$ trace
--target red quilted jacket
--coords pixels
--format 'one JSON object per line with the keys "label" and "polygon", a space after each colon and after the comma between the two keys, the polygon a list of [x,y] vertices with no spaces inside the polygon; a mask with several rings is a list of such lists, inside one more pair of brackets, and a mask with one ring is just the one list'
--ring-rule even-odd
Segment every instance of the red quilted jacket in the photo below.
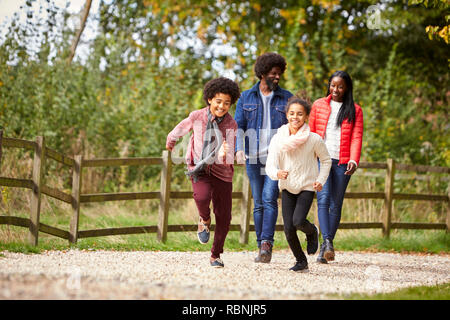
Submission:
{"label": "red quilted jacket", "polygon": [[[345,164],[349,162],[349,160],[354,160],[359,165],[362,144],[363,130],[363,115],[362,108],[355,103],[355,123],[350,123],[346,120],[344,120],[341,126],[341,136],[340,147],[339,164]],[[323,139],[325,134],[328,121],[331,111],[330,100],[331,102],[331,94],[328,97],[320,98],[313,103],[309,118],[309,124],[311,132],[314,132],[320,135]]]}

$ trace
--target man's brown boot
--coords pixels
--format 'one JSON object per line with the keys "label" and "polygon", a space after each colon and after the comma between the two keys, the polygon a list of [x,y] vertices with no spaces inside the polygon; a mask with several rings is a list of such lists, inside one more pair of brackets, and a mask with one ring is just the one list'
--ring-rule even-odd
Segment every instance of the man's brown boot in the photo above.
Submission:
{"label": "man's brown boot", "polygon": [[255,257],[254,262],[259,263],[261,263],[262,262],[261,257],[261,248],[258,249],[258,254],[256,258]]}
{"label": "man's brown boot", "polygon": [[272,255],[272,245],[270,242],[266,241],[265,241],[263,242],[262,242],[260,254],[262,263],[270,263]]}

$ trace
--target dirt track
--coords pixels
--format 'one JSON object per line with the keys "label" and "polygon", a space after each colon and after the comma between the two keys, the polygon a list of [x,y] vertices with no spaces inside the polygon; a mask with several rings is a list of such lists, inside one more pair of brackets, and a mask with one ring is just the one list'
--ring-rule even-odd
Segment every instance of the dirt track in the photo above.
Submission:
{"label": "dirt track", "polygon": [[316,256],[309,256],[309,273],[295,273],[287,271],[294,261],[290,252],[286,250],[274,252],[271,264],[254,264],[253,259],[256,252],[226,252],[222,255],[225,265],[224,269],[215,269],[209,266],[209,252],[131,252],[70,250],[65,252],[51,251],[40,254],[27,255],[18,253],[3,252],[0,256],[0,299],[200,299],[335,299],[334,294],[344,294],[354,292],[388,292],[399,288],[421,285],[434,285],[440,283],[450,282],[450,255],[419,255],[384,253],[336,252],[336,261],[327,265],[317,264],[315,260]]}

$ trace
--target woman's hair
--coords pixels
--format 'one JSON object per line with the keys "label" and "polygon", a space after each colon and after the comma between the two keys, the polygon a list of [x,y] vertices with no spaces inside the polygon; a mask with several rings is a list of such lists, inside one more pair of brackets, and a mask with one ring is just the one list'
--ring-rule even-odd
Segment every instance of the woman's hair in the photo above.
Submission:
{"label": "woman's hair", "polygon": [[303,106],[305,111],[307,115],[309,115],[311,110],[311,103],[309,99],[304,91],[302,91],[297,93],[297,94],[292,96],[288,99],[287,104],[285,110],[286,114],[287,114],[292,104],[298,104]]}
{"label": "woman's hair", "polygon": [[263,54],[257,58],[255,64],[254,69],[256,76],[260,79],[262,79],[262,76],[268,74],[271,70],[274,67],[278,67],[280,68],[282,73],[284,73],[286,68],[286,62],[283,56],[280,55],[276,53],[270,52]]}
{"label": "woman's hair", "polygon": [[203,94],[203,98],[207,106],[209,106],[208,100],[215,98],[216,94],[221,93],[230,95],[231,99],[231,103],[232,105],[237,101],[240,96],[240,89],[237,83],[227,78],[223,77],[219,77],[211,80],[206,83],[204,87]]}
{"label": "woman's hair", "polygon": [[355,122],[355,108],[353,96],[353,85],[352,80],[350,76],[347,72],[343,71],[335,71],[329,79],[327,91],[327,97],[330,93],[330,88],[331,82],[334,77],[339,77],[343,79],[346,83],[347,89],[344,95],[343,103],[339,111],[336,124],[340,127],[344,120],[348,118],[348,122]]}

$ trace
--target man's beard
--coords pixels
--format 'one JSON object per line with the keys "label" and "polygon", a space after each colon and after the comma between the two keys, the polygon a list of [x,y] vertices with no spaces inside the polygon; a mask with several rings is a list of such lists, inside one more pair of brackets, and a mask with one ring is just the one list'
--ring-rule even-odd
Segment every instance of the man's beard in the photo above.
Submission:
{"label": "man's beard", "polygon": [[275,91],[278,87],[278,83],[273,82],[271,79],[267,78],[265,80],[270,90],[271,91]]}

